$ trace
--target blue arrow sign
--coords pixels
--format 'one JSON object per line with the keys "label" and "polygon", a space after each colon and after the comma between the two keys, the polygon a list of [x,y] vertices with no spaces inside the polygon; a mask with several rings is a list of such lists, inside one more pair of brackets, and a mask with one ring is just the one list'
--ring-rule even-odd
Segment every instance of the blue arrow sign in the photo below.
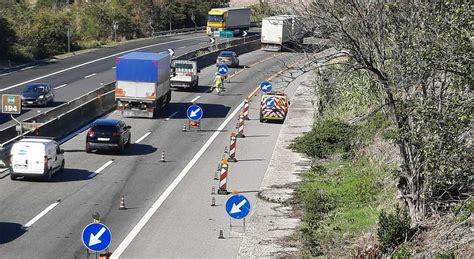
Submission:
{"label": "blue arrow sign", "polygon": [[265,103],[266,107],[271,108],[275,106],[275,103],[274,99],[270,97],[271,98],[267,98],[265,101]]}
{"label": "blue arrow sign", "polygon": [[201,107],[197,105],[191,105],[187,110],[187,117],[191,120],[196,121],[200,120],[203,116],[203,111]]}
{"label": "blue arrow sign", "polygon": [[107,249],[111,242],[112,238],[110,230],[104,224],[100,223],[91,223],[85,227],[82,233],[82,240],[84,245],[90,250],[97,252],[103,251],[103,250]]}
{"label": "blue arrow sign", "polygon": [[272,84],[270,82],[266,81],[265,81],[261,83],[260,88],[262,92],[266,93],[272,90]]}
{"label": "blue arrow sign", "polygon": [[227,200],[226,205],[226,210],[229,215],[233,218],[238,219],[245,218],[249,213],[251,208],[249,200],[244,196],[240,194],[231,197]]}
{"label": "blue arrow sign", "polygon": [[218,73],[221,75],[227,75],[229,70],[228,66],[225,64],[221,64],[223,65],[219,65],[218,68]]}

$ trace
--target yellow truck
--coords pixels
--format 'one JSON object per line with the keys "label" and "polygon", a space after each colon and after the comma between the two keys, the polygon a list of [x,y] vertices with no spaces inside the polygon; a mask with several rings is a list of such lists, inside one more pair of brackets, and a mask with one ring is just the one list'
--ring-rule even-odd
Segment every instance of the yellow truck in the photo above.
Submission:
{"label": "yellow truck", "polygon": [[207,30],[206,31],[208,36],[218,36],[214,34],[222,31],[233,31],[234,36],[241,35],[243,31],[248,30],[250,26],[250,15],[251,11],[250,8],[215,8],[210,10],[208,14]]}

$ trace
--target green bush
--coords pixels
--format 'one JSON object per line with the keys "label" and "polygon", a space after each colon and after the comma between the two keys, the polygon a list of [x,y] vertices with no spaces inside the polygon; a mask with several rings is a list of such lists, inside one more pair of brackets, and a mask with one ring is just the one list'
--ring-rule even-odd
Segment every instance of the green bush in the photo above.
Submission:
{"label": "green bush", "polygon": [[397,205],[394,213],[388,213],[382,210],[379,219],[377,234],[380,244],[380,248],[382,252],[387,253],[391,252],[398,246],[404,242],[412,237],[414,233],[410,226],[410,218],[407,211],[401,208]]}
{"label": "green bush", "polygon": [[347,153],[350,149],[353,138],[356,131],[356,128],[338,120],[326,119],[316,121],[311,131],[296,139],[289,147],[298,152],[304,153],[309,156],[315,158],[326,158],[335,153]]}

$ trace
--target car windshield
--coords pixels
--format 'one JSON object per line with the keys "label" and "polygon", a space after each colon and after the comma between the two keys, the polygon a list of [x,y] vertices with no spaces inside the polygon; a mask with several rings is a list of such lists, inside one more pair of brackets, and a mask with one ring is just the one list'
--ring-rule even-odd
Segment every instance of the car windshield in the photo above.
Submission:
{"label": "car windshield", "polygon": [[223,16],[221,15],[209,15],[208,20],[210,22],[223,22]]}
{"label": "car windshield", "polygon": [[222,57],[232,57],[233,55],[233,53],[231,52],[221,52],[219,56]]}
{"label": "car windshield", "polygon": [[117,131],[117,127],[114,125],[95,125],[92,127],[92,131],[103,132],[115,132]]}
{"label": "car windshield", "polygon": [[45,91],[45,86],[39,85],[29,85],[31,86],[27,86],[24,91],[26,93],[44,93]]}
{"label": "car windshield", "polygon": [[175,63],[174,66],[176,69],[192,69],[193,67],[193,65],[188,63]]}

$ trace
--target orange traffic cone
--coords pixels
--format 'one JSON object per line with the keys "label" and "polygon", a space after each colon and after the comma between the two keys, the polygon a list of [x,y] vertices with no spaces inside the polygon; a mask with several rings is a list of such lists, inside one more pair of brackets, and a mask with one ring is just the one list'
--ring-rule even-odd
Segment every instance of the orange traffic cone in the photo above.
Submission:
{"label": "orange traffic cone", "polygon": [[161,162],[165,162],[165,153],[166,152],[162,151],[161,158]]}
{"label": "orange traffic cone", "polygon": [[126,210],[124,196],[123,194],[121,197],[120,207],[119,205],[119,210]]}

